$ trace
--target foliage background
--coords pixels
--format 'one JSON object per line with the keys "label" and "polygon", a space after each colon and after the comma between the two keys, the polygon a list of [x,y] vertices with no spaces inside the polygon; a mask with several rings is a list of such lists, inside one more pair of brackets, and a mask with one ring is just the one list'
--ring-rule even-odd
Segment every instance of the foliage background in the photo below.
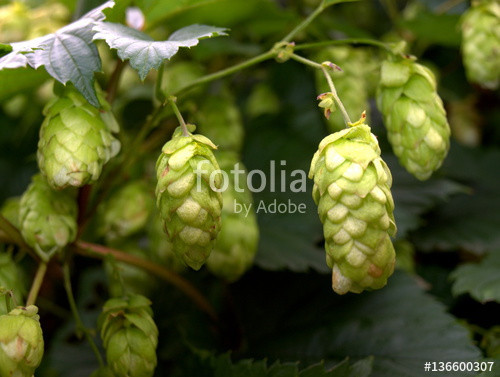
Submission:
{"label": "foliage background", "polygon": [[[173,287],[155,279],[150,296],[160,332],[158,376],[210,376],[297,375],[299,370],[322,361],[330,374],[321,366],[301,372],[301,376],[423,376],[424,361],[456,361],[496,359],[496,373],[500,373],[500,181],[498,177],[500,146],[498,92],[484,90],[466,82],[460,54],[459,18],[468,5],[465,1],[446,11],[441,0],[363,1],[336,5],[328,9],[296,39],[298,43],[341,38],[405,39],[412,53],[435,71],[454,135],[449,154],[442,168],[428,181],[420,183],[399,166],[390,149],[380,115],[371,100],[371,123],[394,177],[399,268],[383,290],[357,295],[337,296],[330,290],[330,276],[324,260],[321,228],[311,196],[311,181],[306,193],[263,192],[254,195],[254,203],[290,200],[307,205],[307,214],[258,214],[261,236],[255,267],[236,283],[227,285],[205,271],[184,273],[213,303],[220,315],[220,324],[213,324]],[[196,111],[209,97],[228,91],[240,109],[246,132],[243,160],[248,169],[269,170],[269,160],[286,160],[288,173],[297,168],[307,171],[318,142],[328,133],[315,99],[317,94],[313,70],[292,61],[282,64],[268,61],[208,85],[179,99],[187,118],[196,119]],[[152,36],[163,40],[172,32],[193,22],[230,28],[229,37],[206,40],[193,50],[182,50],[171,62],[196,61],[210,73],[267,50],[315,7],[316,0],[269,1],[189,0],[179,2],[141,0],[133,2],[143,10]],[[42,108],[52,94],[46,72],[22,70],[0,73],[0,201],[22,194],[37,169],[35,155]],[[47,352],[37,376],[87,376],[98,366],[86,342],[78,338],[61,285],[61,270],[51,269],[39,300]],[[150,73],[143,85],[131,72],[125,72],[114,106],[124,133],[124,151],[154,106],[153,91],[155,72]],[[107,294],[107,281],[101,263],[78,257],[74,274],[78,303],[85,323],[92,329]],[[98,5],[99,1],[62,1],[68,16],[65,22]],[[176,123],[169,118],[154,132],[152,154],[157,154]],[[103,85],[113,70],[115,55],[101,45],[105,73],[97,76]],[[42,7],[55,3],[51,1],[27,1],[28,7]],[[35,266],[26,258],[20,262],[31,277]],[[262,99],[255,90],[264,85],[270,98]],[[123,1],[109,17],[115,17],[131,1]],[[469,375],[444,371],[440,376]],[[5,43],[4,30],[0,24],[0,40]],[[318,50],[306,50],[301,52],[312,55]]]}

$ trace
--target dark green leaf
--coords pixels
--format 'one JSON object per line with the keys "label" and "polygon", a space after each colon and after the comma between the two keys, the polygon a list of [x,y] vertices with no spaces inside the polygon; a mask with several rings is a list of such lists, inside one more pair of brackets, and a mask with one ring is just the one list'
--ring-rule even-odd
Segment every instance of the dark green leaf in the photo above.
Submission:
{"label": "dark green leaf", "polygon": [[101,71],[101,61],[96,47],[93,42],[93,33],[92,28],[95,22],[104,19],[103,9],[114,6],[114,1],[108,1],[85,15],[80,19],[60,29],[54,33],[28,41],[11,43],[12,52],[0,59],[0,69],[26,67],[28,64],[35,69],[43,66],[50,75],[63,84],[71,81],[90,103],[96,107],[100,107],[94,87],[94,72]]}
{"label": "dark green leaf", "polygon": [[400,21],[401,26],[408,29],[414,34],[417,39],[439,45],[456,47],[460,45],[461,38],[458,26],[460,15],[452,14],[435,14],[424,10],[418,12],[414,18]]}
{"label": "dark green leaf", "polygon": [[200,39],[224,35],[227,29],[203,25],[191,25],[174,32],[167,41],[155,41],[149,36],[139,31],[120,24],[104,22],[100,22],[94,28],[95,33],[94,40],[103,39],[111,48],[116,49],[119,57],[123,60],[130,60],[130,65],[137,71],[143,81],[151,69],[158,69],[164,60],[169,59],[176,54],[180,47],[192,47],[198,44]]}
{"label": "dark green leaf", "polygon": [[[248,337],[248,354],[255,357],[267,356],[285,361],[298,360],[308,363],[324,360],[334,362],[349,356],[363,357],[374,356],[372,377],[422,377],[425,361],[458,361],[477,360],[481,355],[473,345],[466,330],[447,313],[445,307],[423,292],[414,279],[398,270],[389,280],[388,286],[378,291],[355,295],[337,296],[331,290],[328,277],[314,279],[311,274],[284,279],[275,272],[268,280],[262,275],[258,283],[255,279],[250,286],[237,292],[237,296],[245,299],[238,301]],[[249,305],[259,308],[266,316],[253,319]],[[442,376],[456,376],[455,372],[443,372]],[[280,303],[274,303],[272,297],[280,297]],[[461,374],[466,377],[472,374]]]}
{"label": "dark green leaf", "polygon": [[481,302],[495,301],[500,303],[500,250],[496,250],[488,255],[479,263],[468,263],[457,268],[450,276],[454,281],[452,291],[454,295],[459,295],[464,293],[468,293],[475,299]]}

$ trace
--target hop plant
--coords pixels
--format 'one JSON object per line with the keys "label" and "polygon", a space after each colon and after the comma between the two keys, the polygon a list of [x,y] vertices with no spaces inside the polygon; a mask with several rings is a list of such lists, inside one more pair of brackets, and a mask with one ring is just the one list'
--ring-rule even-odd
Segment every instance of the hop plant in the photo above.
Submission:
{"label": "hop plant", "polygon": [[240,112],[233,99],[228,95],[218,95],[205,98],[197,114],[196,119],[198,126],[198,132],[206,136],[211,140],[220,148],[224,150],[232,150],[240,153],[243,144],[244,134],[244,128]]}
{"label": "hop plant", "polygon": [[42,359],[44,350],[44,344],[42,330],[39,321],[38,308],[33,305],[26,307],[19,307],[13,310],[8,314],[0,315],[0,376],[25,377],[32,377],[36,368],[38,367]]}
{"label": "hop plant", "polygon": [[108,367],[116,377],[152,377],[157,363],[156,350],[158,339],[158,330],[152,316],[151,303],[146,297],[139,295],[132,295],[126,298],[113,298],[107,301],[99,318],[100,333],[106,353]]}
{"label": "hop plant", "polygon": [[381,68],[381,78],[377,96],[377,104],[383,115],[390,143],[401,164],[418,179],[423,180],[428,179],[434,171],[440,167],[449,149],[450,130],[441,99],[436,91],[436,80],[430,70],[410,59],[400,59],[392,61],[384,61]]}
{"label": "hop plant", "polygon": [[222,201],[222,197],[219,191],[222,178],[218,164],[211,149],[216,149],[215,145],[207,138],[200,134],[194,135],[189,132],[185,135],[179,126],[173,134],[172,139],[165,144],[156,165],[158,182],[156,188],[157,203],[166,233],[174,248],[174,252],[189,266],[197,270],[204,264],[214,246],[215,240],[220,230]]}
{"label": "hop plant", "polygon": [[174,252],[174,247],[172,243],[165,235],[162,222],[159,213],[155,213],[151,222],[147,229],[147,233],[149,244],[149,250],[151,257],[151,259],[172,270],[179,272],[185,269],[185,264],[181,258]]}
{"label": "hop plant", "polygon": [[390,189],[392,182],[391,174],[387,166],[380,156],[380,148],[368,125],[363,124],[362,120],[348,128],[330,135],[322,140],[312,160],[309,178],[314,179],[313,198],[318,206],[318,212],[323,225],[328,266],[332,269],[332,286],[334,291],[339,294],[350,292],[359,293],[365,290],[378,289],[384,286],[394,269],[395,253],[390,237],[395,235],[396,227],[393,215],[394,204]]}
{"label": "hop plant", "polygon": [[139,231],[145,227],[150,217],[154,207],[154,200],[152,195],[146,182],[138,180],[126,184],[115,192],[106,203],[102,205],[99,212],[100,222],[100,233],[105,235],[108,241],[129,236]]}
{"label": "hop plant", "polygon": [[468,80],[472,82],[477,83],[486,88],[493,89],[498,88],[500,76],[500,3],[496,0],[484,0],[480,1],[474,0],[471,6],[464,14],[462,21],[462,49],[463,59]]}
{"label": "hop plant", "polygon": [[70,186],[80,187],[95,182],[99,177],[105,163],[119,152],[120,144],[118,140],[113,137],[112,132],[118,132],[118,126],[110,110],[110,106],[98,90],[99,99],[104,111],[100,111],[88,103],[82,95],[71,85],[62,90],[61,94],[48,103],[44,110],[45,119],[41,127],[37,154],[38,164],[42,173],[53,188],[60,189]]}
{"label": "hop plant", "polygon": [[18,228],[19,228],[19,215],[20,197],[11,197],[6,200],[2,206],[0,210],[0,214],[6,218],[11,224]]}
{"label": "hop plant", "polygon": [[[19,268],[14,261],[9,253],[0,252],[0,287],[13,292],[14,302],[22,302],[25,290],[23,275]],[[8,310],[6,300],[0,296],[0,315],[7,314]]]}
{"label": "hop plant", "polygon": [[222,192],[223,203],[222,214],[222,223],[221,230],[216,242],[215,247],[207,261],[207,268],[213,273],[231,282],[237,280],[252,264],[257,248],[259,233],[256,219],[256,215],[253,210],[248,212],[248,216],[244,211],[239,212],[235,212],[235,204],[244,205],[248,208],[252,201],[251,193],[246,186],[246,175],[239,175],[238,180],[238,192],[233,183],[235,181],[233,175],[230,171],[234,169],[245,170],[241,162],[240,162],[237,154],[233,152],[216,152],[216,156],[222,170],[226,172],[228,176],[228,188]]}
{"label": "hop plant", "polygon": [[71,193],[67,191],[57,192],[53,190],[42,176],[37,175],[32,178],[32,182],[21,198],[19,214],[20,230],[27,244],[34,248],[42,259],[47,260],[51,255],[76,239],[77,231],[77,205]]}
{"label": "hop plant", "polygon": [[[341,71],[335,71],[332,76],[337,92],[343,103],[348,113],[357,117],[369,108],[368,99],[367,80],[365,79],[366,65],[366,57],[362,50],[349,47],[333,47],[325,49],[316,56],[315,60],[320,62],[327,61],[331,61],[341,68]],[[328,127],[331,132],[337,131],[345,127],[344,119],[339,111],[335,111],[328,118]],[[317,90],[321,93],[329,92],[330,90],[321,69],[316,71],[316,84]]]}

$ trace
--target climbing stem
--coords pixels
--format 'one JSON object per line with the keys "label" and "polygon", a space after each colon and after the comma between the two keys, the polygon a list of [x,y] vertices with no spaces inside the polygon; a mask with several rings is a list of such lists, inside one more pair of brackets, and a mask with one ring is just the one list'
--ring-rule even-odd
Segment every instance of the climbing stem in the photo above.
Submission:
{"label": "climbing stem", "polygon": [[176,101],[176,97],[174,96],[168,96],[168,101],[172,108],[174,112],[174,113],[178,120],[181,126],[182,130],[184,136],[189,136],[189,132],[187,128],[186,124],[177,106]]}
{"label": "climbing stem", "polygon": [[352,123],[348,114],[337,92],[332,79],[329,73],[325,67],[321,65],[321,68],[325,77],[327,81],[331,92],[333,96],[335,101],[341,112],[347,127],[351,123]]}
{"label": "climbing stem", "polygon": [[288,42],[292,41],[292,39],[309,25],[316,17],[320,15],[322,11],[326,8],[325,1],[321,1],[320,5],[305,19],[299,24],[283,38],[280,42]]}
{"label": "climbing stem", "polygon": [[42,261],[38,264],[38,268],[31,286],[26,303],[26,306],[33,305],[35,304],[39,291],[44,279],[46,273],[47,267],[47,263]]}

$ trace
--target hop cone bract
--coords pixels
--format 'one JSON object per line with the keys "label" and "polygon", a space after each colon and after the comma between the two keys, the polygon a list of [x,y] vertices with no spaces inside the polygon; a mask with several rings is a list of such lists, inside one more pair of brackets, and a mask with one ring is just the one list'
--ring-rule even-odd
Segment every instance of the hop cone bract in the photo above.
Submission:
{"label": "hop cone bract", "polygon": [[45,119],[41,127],[37,154],[38,164],[42,173],[53,188],[60,189],[70,186],[79,187],[94,182],[99,178],[104,164],[119,152],[120,144],[118,140],[113,137],[112,132],[118,132],[118,126],[110,110],[109,104],[106,103],[99,91],[100,102],[105,110],[100,111],[88,103],[83,96],[72,87],[68,86],[63,91],[61,95],[55,98],[47,104],[44,110]]}
{"label": "hop cone bract", "polygon": [[237,280],[252,264],[257,248],[259,233],[255,213],[252,208],[247,215],[246,210],[235,211],[235,205],[240,209],[249,207],[252,203],[252,196],[246,184],[246,173],[238,173],[238,189],[242,192],[236,191],[234,174],[230,171],[236,169],[244,171],[245,169],[235,152],[216,152],[217,159],[222,170],[227,173],[228,181],[228,188],[222,192],[223,202],[221,231],[217,238],[214,249],[207,261],[207,268],[216,275],[221,277],[231,282]]}
{"label": "hop cone bract", "polygon": [[77,204],[70,192],[66,191],[57,192],[53,190],[42,176],[37,175],[32,178],[32,182],[21,198],[19,215],[20,227],[21,232],[26,242],[36,250],[42,259],[46,259],[52,254],[65,246],[75,240],[77,233]]}
{"label": "hop cone bract", "polygon": [[328,266],[332,269],[332,286],[334,291],[340,294],[350,292],[359,293],[364,290],[379,289],[385,285],[394,268],[395,260],[395,251],[389,236],[395,235],[396,229],[393,214],[394,205],[390,189],[392,182],[391,174],[386,164],[381,158],[378,143],[369,126],[363,124],[359,124],[327,136],[321,141],[311,163],[309,177],[314,179],[313,197],[318,207],[318,212],[323,225]]}
{"label": "hop cone bract", "polygon": [[436,91],[436,80],[430,70],[410,59],[402,59],[395,61],[384,61],[381,68],[381,79],[377,95],[377,104],[383,115],[388,137],[393,149],[401,164],[418,179],[424,180],[430,177],[432,173],[440,167],[449,149],[450,130],[441,99]]}
{"label": "hop cone bract", "polygon": [[151,303],[145,296],[133,295],[127,298],[112,298],[106,302],[98,321],[103,345],[106,351],[106,357],[108,366],[116,377],[152,377],[157,363],[156,350],[158,339],[158,330],[152,316]]}
{"label": "hop cone bract", "polygon": [[498,88],[500,76],[500,2],[497,0],[483,0],[481,1],[472,1],[472,6],[464,14],[462,21],[462,50],[464,63],[468,80],[477,83],[486,88],[493,89]]}
{"label": "hop cone bract", "polygon": [[39,322],[38,309],[36,306],[32,305],[25,308],[19,307],[13,310],[8,314],[0,316],[0,376],[25,377],[32,377],[36,368],[38,367],[42,359],[44,351],[44,344],[42,330]]}
{"label": "hop cone bract", "polygon": [[154,200],[152,195],[146,182],[139,180],[127,183],[111,195],[110,199],[101,206],[99,211],[100,219],[100,233],[105,235],[108,240],[112,240],[131,235],[139,231],[145,227],[154,207]]}
{"label": "hop cone bract", "polygon": [[[22,272],[16,264],[9,253],[0,252],[0,288],[12,291],[15,302],[22,302],[25,291],[25,286]],[[7,308],[6,302],[4,297],[0,296],[0,315],[7,314],[8,309]]]}
{"label": "hop cone bract", "polygon": [[[341,99],[349,115],[353,117],[358,118],[364,111],[369,109],[368,98],[367,80],[365,79],[366,67],[365,61],[366,57],[362,50],[350,47],[333,47],[322,50],[314,59],[319,62],[330,61],[341,67],[342,71],[336,71],[331,75],[338,95]],[[330,116],[328,120],[328,127],[331,132],[337,131],[345,127],[345,123],[340,111],[335,111]],[[321,93],[329,92],[330,89],[322,71],[317,69],[316,76],[316,84],[317,90]]]}
{"label": "hop cone bract", "polygon": [[201,135],[184,134],[179,126],[174,133],[172,139],[165,144],[156,165],[158,182],[156,189],[157,203],[164,226],[165,231],[174,248],[174,252],[188,265],[197,271],[208,258],[220,229],[222,201],[221,193],[215,190],[220,190],[221,180],[221,175],[218,164],[212,152],[215,147],[209,139]]}

